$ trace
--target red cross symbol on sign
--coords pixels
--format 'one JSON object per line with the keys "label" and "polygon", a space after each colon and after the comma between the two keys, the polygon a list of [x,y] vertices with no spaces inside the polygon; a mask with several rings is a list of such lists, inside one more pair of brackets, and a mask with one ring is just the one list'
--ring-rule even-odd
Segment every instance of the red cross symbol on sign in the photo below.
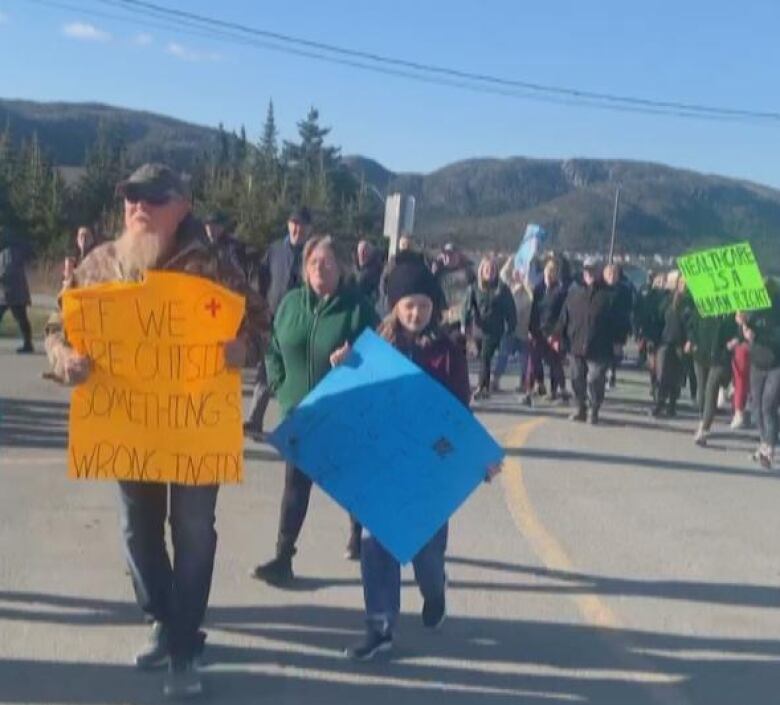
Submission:
{"label": "red cross symbol on sign", "polygon": [[217,311],[221,308],[221,304],[213,298],[212,298],[210,302],[205,305],[206,310],[210,311],[213,319],[217,316]]}

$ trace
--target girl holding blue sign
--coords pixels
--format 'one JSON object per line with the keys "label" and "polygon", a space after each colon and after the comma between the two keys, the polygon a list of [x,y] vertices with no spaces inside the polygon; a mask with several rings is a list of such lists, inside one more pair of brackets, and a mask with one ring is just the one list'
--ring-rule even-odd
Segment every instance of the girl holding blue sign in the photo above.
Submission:
{"label": "girl holding blue sign", "polygon": [[[439,325],[439,317],[434,310],[438,287],[435,279],[419,255],[401,253],[396,260],[396,266],[387,278],[386,288],[390,313],[379,328],[379,334],[444,386],[466,406],[469,402],[470,390],[465,352],[451,340]],[[367,629],[364,641],[344,651],[347,657],[362,661],[370,660],[379,653],[391,650],[393,643],[393,629],[400,610],[401,575],[399,562],[364,528],[361,555],[361,569],[366,613]],[[413,559],[415,578],[424,600],[422,620],[425,627],[433,629],[440,627],[446,616],[446,581],[444,559],[447,543],[448,526],[446,522]],[[492,478],[501,468],[486,468],[486,479]],[[336,365],[346,357],[346,352],[331,359]]]}

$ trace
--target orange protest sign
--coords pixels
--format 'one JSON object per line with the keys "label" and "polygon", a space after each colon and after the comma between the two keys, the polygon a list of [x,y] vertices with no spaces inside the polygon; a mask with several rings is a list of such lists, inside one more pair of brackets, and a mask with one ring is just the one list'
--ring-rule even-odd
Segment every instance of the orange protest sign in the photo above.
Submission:
{"label": "orange protest sign", "polygon": [[200,485],[241,482],[243,474],[243,445],[240,373],[225,368],[223,343],[235,337],[244,313],[244,298],[204,278],[179,273],[150,271],[142,283],[111,283],[67,291],[63,297],[63,317],[67,338],[76,351],[91,358],[93,368],[88,381],[72,391],[69,423],[69,476],[76,479],[103,479]]}

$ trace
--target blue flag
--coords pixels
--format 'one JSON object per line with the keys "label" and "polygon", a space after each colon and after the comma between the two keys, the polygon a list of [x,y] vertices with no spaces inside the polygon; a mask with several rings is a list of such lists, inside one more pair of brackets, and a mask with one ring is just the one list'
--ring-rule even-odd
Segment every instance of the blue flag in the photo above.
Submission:
{"label": "blue flag", "polygon": [[285,459],[303,471],[332,498],[359,520],[400,563],[409,562],[484,479],[487,467],[500,462],[505,453],[470,412],[452,393],[371,330],[362,333],[345,363],[332,370],[274,431],[269,440]]}

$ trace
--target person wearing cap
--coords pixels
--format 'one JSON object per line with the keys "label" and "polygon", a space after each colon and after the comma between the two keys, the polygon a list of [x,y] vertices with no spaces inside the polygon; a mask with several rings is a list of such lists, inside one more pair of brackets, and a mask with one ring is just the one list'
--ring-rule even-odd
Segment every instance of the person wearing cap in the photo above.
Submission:
{"label": "person wearing cap", "polygon": [[[200,629],[207,607],[216,550],[215,511],[219,486],[192,486],[119,481],[121,524],[126,558],[138,603],[152,627],[149,642],[135,657],[135,665],[143,671],[168,665],[164,694],[172,698],[196,696],[203,690],[196,664],[206,638]],[[188,186],[179,175],[163,164],[144,164],[116,188],[124,203],[124,229],[117,239],[96,246],[76,268],[67,286],[77,288],[103,283],[140,281],[149,269],[181,272],[210,279],[246,297],[246,312],[236,339],[223,344],[226,366],[241,368],[248,339],[265,335],[270,323],[264,301],[247,286],[243,273],[220,262],[207,243],[202,225],[192,216]],[[91,361],[75,352],[67,341],[59,312],[52,315],[46,328],[45,346],[52,368],[50,377],[69,385],[81,384],[90,376]],[[173,548],[172,561],[168,554],[165,539],[165,517],[170,523]]]}
{"label": "person wearing cap", "polygon": [[[454,343],[439,323],[435,302],[439,289],[437,282],[420,255],[413,253],[398,253],[395,267],[388,277],[387,286],[389,313],[378,329],[379,334],[444,387],[464,405],[468,407],[470,391],[466,356],[461,347]],[[361,556],[361,570],[366,616],[366,636],[355,646],[345,649],[345,655],[353,660],[368,661],[381,652],[387,652],[392,648],[394,627],[400,610],[401,575],[399,562],[382,546],[378,539],[363,528],[363,544]],[[426,628],[437,629],[446,617],[446,596],[445,553],[449,526],[446,522],[413,559],[415,579],[423,597],[422,622]],[[485,468],[486,480],[495,475],[500,467]],[[339,364],[347,355],[339,354],[332,359],[333,364]]]}
{"label": "person wearing cap", "polygon": [[205,231],[209,241],[220,259],[228,261],[230,265],[242,271],[247,275],[247,263],[246,248],[244,244],[230,232],[234,224],[224,211],[218,210],[207,214],[204,220]]}
{"label": "person wearing cap", "polygon": [[[301,286],[303,249],[311,232],[311,214],[307,208],[303,207],[292,210],[287,223],[288,232],[286,236],[271,243],[261,261],[258,275],[260,292],[266,298],[272,316],[274,316],[282,300],[289,291]],[[262,440],[265,414],[271,397],[265,361],[262,356],[257,369],[256,379],[249,413],[244,428],[245,432],[253,436],[258,440]]]}
{"label": "person wearing cap", "polygon": [[556,330],[555,345],[559,350],[562,346],[561,340],[567,341],[572,358],[572,387],[579,407],[570,418],[575,421],[583,422],[587,420],[594,425],[598,423],[600,410],[604,397],[607,373],[619,342],[619,329],[614,303],[614,294],[602,279],[600,266],[596,259],[588,257],[583,264],[583,285],[571,287],[564,304]]}
{"label": "person wearing cap", "polygon": [[[302,254],[303,285],[290,291],[279,304],[274,317],[272,340],[265,358],[270,391],[276,395],[282,417],[288,415],[322,379],[330,369],[333,356],[343,354],[366,328],[374,328],[378,320],[374,307],[359,291],[351,279],[345,278],[330,237],[314,236],[307,241]],[[252,577],[276,586],[288,586],[293,580],[292,560],[296,552],[296,544],[308,511],[312,482],[300,469],[289,463],[286,467],[284,492],[282,496],[275,557],[251,570]],[[359,525],[353,519],[346,554],[347,558],[355,560],[359,557],[360,543]],[[341,442],[350,443],[345,437]]]}

